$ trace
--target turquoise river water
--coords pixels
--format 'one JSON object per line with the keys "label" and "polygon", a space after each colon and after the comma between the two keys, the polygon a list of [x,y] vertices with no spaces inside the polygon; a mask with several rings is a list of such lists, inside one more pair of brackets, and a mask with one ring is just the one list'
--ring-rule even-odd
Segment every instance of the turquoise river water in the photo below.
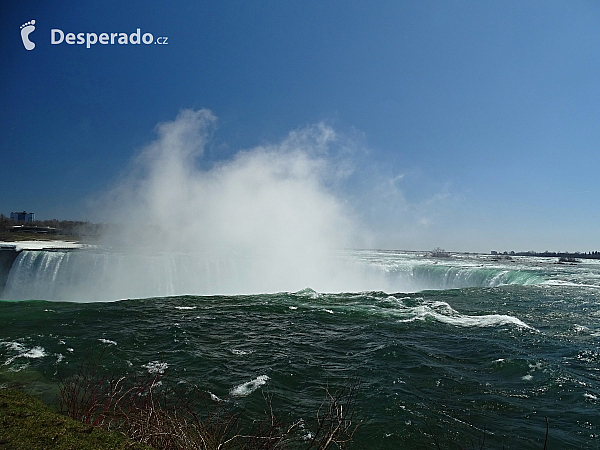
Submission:
{"label": "turquoise river water", "polygon": [[[101,290],[101,282],[81,284],[82,273],[99,272],[99,260],[107,267],[106,255],[75,256],[85,251],[22,251],[12,265],[0,304],[0,384],[16,380],[30,381],[43,396],[55,393],[59,374],[74,370],[80,360],[105,350],[109,356],[102,362],[116,372],[163,370],[200,387],[205,392],[253,411],[264,409],[263,391],[273,395],[273,407],[291,420],[313,415],[323,400],[324,391],[359,380],[355,416],[360,423],[352,448],[435,448],[438,441],[443,448],[472,447],[485,439],[485,448],[543,449],[548,419],[548,449],[600,449],[600,263],[585,259],[576,264],[556,264],[556,260],[528,257],[494,260],[489,255],[455,255],[449,258],[434,258],[415,253],[383,251],[353,251],[343,256],[366,273],[377,274],[382,289],[329,293],[313,291],[310,286],[295,292],[224,295],[182,295],[152,287],[131,299],[77,298],[83,290]],[[217,287],[236,270],[230,262],[226,268],[202,265]],[[183,263],[171,261],[171,268]]]}

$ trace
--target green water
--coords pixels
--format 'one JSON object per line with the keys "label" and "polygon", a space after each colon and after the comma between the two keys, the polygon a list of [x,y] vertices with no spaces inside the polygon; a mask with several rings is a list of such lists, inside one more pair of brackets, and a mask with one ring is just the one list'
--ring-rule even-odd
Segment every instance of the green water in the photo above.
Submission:
{"label": "green water", "polygon": [[436,448],[436,441],[444,448],[470,447],[485,439],[485,448],[543,449],[547,416],[549,425],[548,448],[600,448],[598,401],[600,394],[600,290],[592,285],[565,285],[566,280],[588,280],[596,276],[593,268],[580,275],[581,268],[562,269],[558,279],[549,267],[539,276],[560,281],[556,284],[508,285],[387,294],[380,292],[321,294],[309,290],[293,293],[234,296],[187,296],[94,303],[34,301],[0,301],[0,381],[36,379],[48,396],[58,378],[75,370],[80,361],[107,349],[101,364],[114,373],[163,369],[170,374],[249,411],[264,411],[263,391],[273,395],[273,408],[289,420],[312,417],[322,402],[326,387],[333,389],[357,378],[360,383],[356,406],[356,419],[362,420],[354,439],[353,448]]}

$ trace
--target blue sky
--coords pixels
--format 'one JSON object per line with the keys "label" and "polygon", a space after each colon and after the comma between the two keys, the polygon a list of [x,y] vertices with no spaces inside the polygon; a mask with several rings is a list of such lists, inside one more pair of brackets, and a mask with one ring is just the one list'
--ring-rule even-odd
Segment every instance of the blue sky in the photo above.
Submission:
{"label": "blue sky", "polygon": [[[371,246],[406,249],[428,249],[438,246],[457,251],[521,250],[600,251],[600,185],[598,181],[600,133],[600,3],[593,1],[418,1],[303,1],[59,2],[7,0],[1,5],[0,132],[1,166],[0,211],[6,215],[15,210],[34,211],[38,219],[97,219],[90,200],[114,185],[140,149],[156,138],[156,124],[174,120],[181,110],[207,108],[219,119],[200,164],[207,167],[232,158],[239,150],[281,141],[292,131],[323,122],[353,144],[353,173],[333,191],[353,209],[357,221],[370,232]],[[136,32],[168,37],[168,45],[51,45],[50,29],[72,32]],[[27,52],[21,41],[20,26],[33,19],[36,27],[30,37],[36,48]]]}

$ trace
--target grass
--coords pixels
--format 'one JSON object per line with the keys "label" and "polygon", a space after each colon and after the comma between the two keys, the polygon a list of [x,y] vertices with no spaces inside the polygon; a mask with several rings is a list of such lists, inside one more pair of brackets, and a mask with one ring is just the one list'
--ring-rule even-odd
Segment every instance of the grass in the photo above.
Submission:
{"label": "grass", "polygon": [[130,450],[150,450],[148,446],[134,442],[121,433],[115,432],[109,432],[103,429],[85,424],[53,411],[36,398],[19,390],[11,389],[0,389],[0,448],[7,450],[45,450],[49,449],[64,450],[97,450],[101,449]]}
{"label": "grass", "polygon": [[30,233],[26,232],[13,232],[2,230],[0,233],[0,241],[12,242],[29,241],[55,241],[55,240],[79,242],[81,239],[78,237],[73,235],[51,234]]}

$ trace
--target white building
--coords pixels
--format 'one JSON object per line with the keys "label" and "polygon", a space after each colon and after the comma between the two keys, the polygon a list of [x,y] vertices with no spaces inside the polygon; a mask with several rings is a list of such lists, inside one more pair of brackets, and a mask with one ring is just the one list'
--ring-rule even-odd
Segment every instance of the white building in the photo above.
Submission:
{"label": "white building", "polygon": [[21,211],[23,212],[11,212],[10,217],[10,219],[21,222],[33,222],[35,219],[35,214],[32,212],[28,213],[25,211]]}

